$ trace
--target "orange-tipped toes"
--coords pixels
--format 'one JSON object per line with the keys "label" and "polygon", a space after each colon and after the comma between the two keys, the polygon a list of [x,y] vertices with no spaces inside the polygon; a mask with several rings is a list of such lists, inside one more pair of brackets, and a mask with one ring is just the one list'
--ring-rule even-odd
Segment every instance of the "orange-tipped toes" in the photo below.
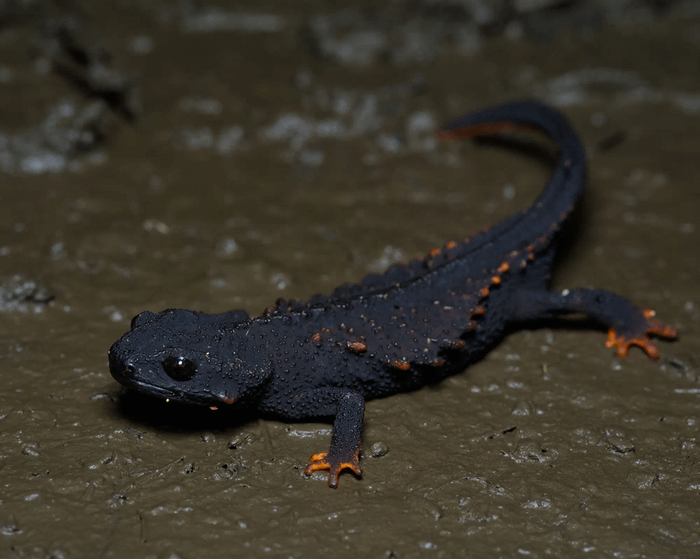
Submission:
{"label": "orange-tipped toes", "polygon": [[649,334],[668,339],[675,339],[677,336],[677,331],[669,326],[664,324],[653,318],[655,315],[655,311],[651,309],[642,309],[642,313],[646,320],[646,327],[642,333],[631,338],[627,338],[623,335],[618,335],[613,328],[609,329],[607,339],[605,343],[606,347],[610,348],[617,347],[616,354],[619,357],[626,357],[632,344],[639,347],[651,358],[655,360],[660,357],[660,352],[657,347],[653,344],[647,334]]}
{"label": "orange-tipped toes", "polygon": [[307,476],[318,470],[329,470],[329,474],[328,483],[331,488],[336,488],[338,484],[338,478],[343,469],[350,469],[358,476],[362,476],[362,470],[359,464],[359,451],[357,451],[350,461],[346,462],[327,459],[328,453],[324,452],[315,454],[311,456],[309,464],[305,467],[304,472]]}
{"label": "orange-tipped toes", "polygon": [[645,333],[653,334],[657,336],[669,339],[673,339],[677,338],[677,331],[673,328],[660,322],[654,318],[656,313],[653,309],[643,309],[642,311],[644,316],[647,320],[648,327]]}

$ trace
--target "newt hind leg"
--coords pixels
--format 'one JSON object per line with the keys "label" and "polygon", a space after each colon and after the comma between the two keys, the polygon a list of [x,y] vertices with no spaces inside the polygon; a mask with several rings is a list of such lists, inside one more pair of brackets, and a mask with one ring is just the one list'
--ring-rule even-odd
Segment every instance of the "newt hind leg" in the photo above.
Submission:
{"label": "newt hind leg", "polygon": [[615,347],[617,356],[626,357],[631,346],[635,345],[639,347],[652,359],[658,359],[660,354],[658,349],[652,342],[649,335],[654,335],[662,338],[674,339],[678,336],[676,330],[658,321],[653,310],[638,307],[622,296],[602,290],[586,289],[574,289],[561,292],[533,291],[522,291],[513,309],[513,321],[519,321],[548,318],[567,313],[582,313],[608,326],[608,337],[605,343],[606,347],[611,348]]}

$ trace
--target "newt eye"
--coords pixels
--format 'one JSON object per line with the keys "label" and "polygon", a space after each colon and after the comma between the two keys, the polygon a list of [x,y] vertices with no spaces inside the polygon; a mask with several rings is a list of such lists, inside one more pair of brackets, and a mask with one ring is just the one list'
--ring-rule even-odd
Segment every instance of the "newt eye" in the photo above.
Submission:
{"label": "newt eye", "polygon": [[191,379],[195,376],[197,369],[194,362],[186,358],[169,356],[162,361],[161,363],[165,371],[173,380],[180,381],[186,381]]}

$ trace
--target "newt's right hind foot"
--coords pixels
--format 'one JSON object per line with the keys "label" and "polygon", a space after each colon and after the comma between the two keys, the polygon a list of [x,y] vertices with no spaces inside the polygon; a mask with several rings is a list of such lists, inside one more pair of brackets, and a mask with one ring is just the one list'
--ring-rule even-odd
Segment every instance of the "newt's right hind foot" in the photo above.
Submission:
{"label": "newt's right hind foot", "polygon": [[677,331],[669,326],[662,323],[654,318],[656,312],[651,309],[638,309],[640,314],[634,317],[634,321],[629,325],[619,329],[619,332],[613,327],[608,330],[608,337],[605,343],[606,347],[610,348],[617,347],[616,355],[619,357],[626,357],[632,344],[638,346],[652,359],[658,359],[660,355],[658,348],[652,343],[649,334],[668,339],[673,339],[677,338]]}

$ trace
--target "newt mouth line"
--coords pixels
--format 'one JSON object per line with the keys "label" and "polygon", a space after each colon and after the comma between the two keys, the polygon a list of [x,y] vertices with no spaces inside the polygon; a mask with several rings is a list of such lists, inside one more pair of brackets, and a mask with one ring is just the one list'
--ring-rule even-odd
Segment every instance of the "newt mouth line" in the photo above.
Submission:
{"label": "newt mouth line", "polygon": [[199,395],[188,394],[180,391],[168,389],[146,382],[119,374],[118,377],[113,372],[113,376],[125,387],[164,400],[187,404],[205,406],[211,406],[213,400],[218,400],[223,404],[233,404],[238,399],[227,394],[215,394],[207,393]]}

